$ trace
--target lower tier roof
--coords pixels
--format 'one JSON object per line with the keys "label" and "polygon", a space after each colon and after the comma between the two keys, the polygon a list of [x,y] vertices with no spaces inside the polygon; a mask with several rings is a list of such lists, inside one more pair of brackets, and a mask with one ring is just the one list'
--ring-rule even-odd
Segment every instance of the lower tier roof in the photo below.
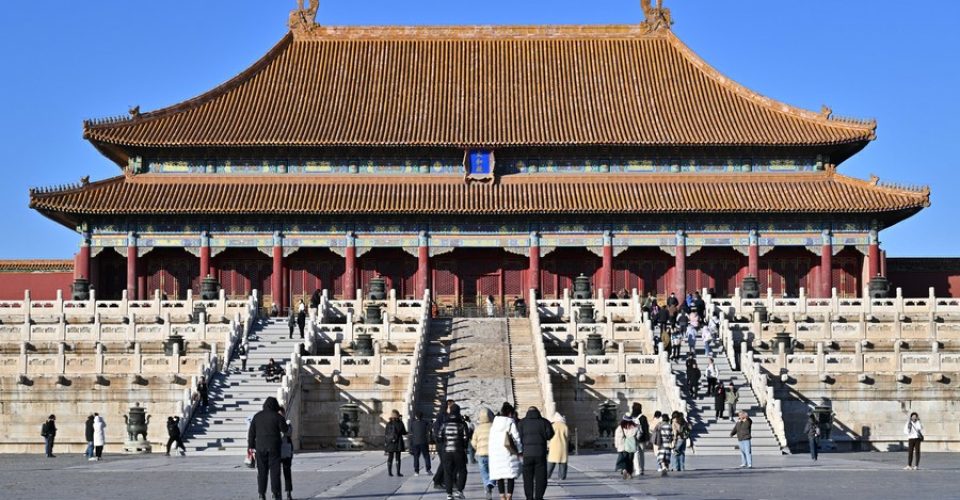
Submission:
{"label": "lower tier roof", "polygon": [[724,174],[509,175],[490,184],[466,183],[462,177],[422,175],[308,177],[297,175],[190,175],[148,174],[115,177],[83,185],[50,190],[31,190],[31,207],[69,226],[89,216],[116,215],[214,215],[239,214],[290,215],[493,215],[594,214],[799,213],[875,214],[890,225],[929,205],[929,189],[904,188],[851,178],[829,170],[815,173],[766,174],[762,173]]}

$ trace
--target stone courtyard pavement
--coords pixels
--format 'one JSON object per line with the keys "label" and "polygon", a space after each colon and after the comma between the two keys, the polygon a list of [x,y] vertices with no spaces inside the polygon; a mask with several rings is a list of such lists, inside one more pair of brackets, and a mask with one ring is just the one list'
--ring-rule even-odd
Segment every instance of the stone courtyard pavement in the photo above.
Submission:
{"label": "stone courtyard pavement", "polygon": [[[613,455],[582,455],[572,457],[567,482],[551,481],[547,494],[548,499],[765,499],[812,498],[865,499],[895,499],[960,498],[956,480],[960,467],[960,454],[924,453],[922,471],[902,471],[904,453],[823,454],[819,462],[811,462],[808,456],[757,457],[754,470],[736,470],[737,457],[688,457],[689,471],[662,478],[651,475],[628,481],[618,480],[612,471]],[[227,456],[173,458],[160,455],[139,457],[107,456],[101,463],[91,463],[78,456],[63,455],[50,459],[38,456],[0,456],[0,498],[7,499],[256,499],[256,472],[242,466],[240,458]],[[443,500],[445,495],[431,488],[428,476],[414,477],[410,455],[404,455],[403,478],[386,477],[384,456],[379,452],[305,453],[294,459],[294,498]],[[470,466],[466,496],[470,499],[483,499],[476,466]],[[522,486],[518,483],[515,498],[523,499]]]}

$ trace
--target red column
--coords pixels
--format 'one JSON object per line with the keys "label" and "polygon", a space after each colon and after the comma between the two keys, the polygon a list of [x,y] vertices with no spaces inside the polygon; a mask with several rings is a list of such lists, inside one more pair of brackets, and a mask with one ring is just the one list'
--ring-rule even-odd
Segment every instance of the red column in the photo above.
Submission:
{"label": "red column", "polygon": [[[528,282],[528,289],[536,289],[539,293],[540,281],[540,255],[539,238],[533,235],[530,242],[529,253]],[[525,301],[528,290],[525,290]]]}
{"label": "red column", "polygon": [[272,301],[282,312],[283,306],[283,267],[282,263],[283,257],[283,252],[282,247],[275,242],[272,251],[272,272],[271,279]]}
{"label": "red column", "polygon": [[200,256],[200,261],[199,276],[201,280],[207,276],[212,274],[211,271],[211,250],[209,244],[209,235],[205,232],[201,235]]}
{"label": "red column", "polygon": [[868,258],[869,262],[868,275],[868,279],[871,280],[880,274],[880,252],[878,234],[877,230],[871,230],[869,236]]}
{"label": "red column", "polygon": [[686,269],[685,265],[686,253],[686,236],[680,231],[678,231],[676,248],[674,272],[675,284],[675,291],[678,298],[682,300],[686,293]]}
{"label": "red column", "polygon": [[887,276],[887,254],[885,250],[880,250],[880,274],[883,276]]}
{"label": "red column", "polygon": [[137,300],[147,300],[148,297],[146,269],[146,262],[138,257],[137,266]]}
{"label": "red column", "polygon": [[356,256],[355,237],[351,234],[347,234],[347,246],[345,250],[345,267],[343,279],[343,292],[345,300],[354,300],[356,297]]}
{"label": "red column", "polygon": [[759,243],[756,231],[751,231],[750,236],[750,243],[748,249],[748,275],[759,279]]}
{"label": "red column", "polygon": [[290,290],[290,271],[285,258],[283,258],[281,252],[282,282],[282,288],[281,303],[283,308],[293,307]]}
{"label": "red column", "polygon": [[134,301],[137,297],[137,250],[136,239],[133,233],[131,231],[128,235],[127,258],[127,298]]}
{"label": "red column", "polygon": [[819,274],[820,289],[819,293],[819,297],[824,298],[828,298],[832,296],[833,281],[832,280],[832,256],[833,252],[832,245],[832,238],[829,231],[824,231],[821,252],[821,260]]}
{"label": "red column", "polygon": [[611,296],[613,283],[613,253],[612,238],[609,231],[604,233],[602,253],[602,263],[600,281],[599,287],[604,295],[601,299]]}
{"label": "red column", "polygon": [[429,247],[422,245],[418,247],[418,277],[417,281],[418,285],[416,290],[417,298],[422,298],[426,290],[430,287],[429,280],[430,275],[429,258]]}
{"label": "red column", "polygon": [[90,280],[91,278],[90,269],[91,253],[89,236],[84,235],[82,239],[80,247],[76,257],[74,279],[82,278]]}

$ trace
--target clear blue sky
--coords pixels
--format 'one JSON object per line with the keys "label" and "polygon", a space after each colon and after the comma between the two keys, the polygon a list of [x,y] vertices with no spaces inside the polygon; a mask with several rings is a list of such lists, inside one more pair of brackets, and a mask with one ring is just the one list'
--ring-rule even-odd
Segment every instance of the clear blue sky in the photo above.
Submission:
{"label": "clear blue sky", "polygon": [[[74,254],[78,236],[28,209],[28,187],[73,182],[86,174],[97,180],[120,172],[81,137],[83,119],[124,114],[132,104],[150,110],[192,97],[235,75],[260,57],[285,34],[287,17],[296,0],[32,1],[6,1],[0,27],[4,57],[0,88],[0,144],[6,177],[0,185],[0,232],[4,237],[0,258],[65,258]],[[872,172],[887,181],[931,185],[933,207],[881,234],[889,256],[960,256],[960,231],[952,224],[960,212],[958,135],[960,76],[960,1],[837,0],[822,2],[754,0],[666,0],[675,20],[674,31],[694,50],[727,76],[771,97],[812,110],[828,103],[836,114],[879,119],[878,140],[840,167],[843,173],[866,179]],[[642,18],[638,0],[487,0],[479,3],[442,0],[321,0],[319,22],[326,24],[548,24],[638,23]]]}

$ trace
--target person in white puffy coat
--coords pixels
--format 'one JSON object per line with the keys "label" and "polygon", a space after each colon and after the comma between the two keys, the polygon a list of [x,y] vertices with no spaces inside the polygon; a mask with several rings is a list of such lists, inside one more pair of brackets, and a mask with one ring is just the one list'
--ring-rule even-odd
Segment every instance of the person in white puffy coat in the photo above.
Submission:
{"label": "person in white puffy coat", "polygon": [[96,414],[94,418],[93,428],[94,430],[94,451],[96,461],[100,461],[102,457],[102,453],[105,442],[105,423],[102,417]]}
{"label": "person in white puffy coat", "polygon": [[[489,462],[489,476],[491,481],[496,481],[501,500],[512,498],[515,481],[521,474],[521,462],[519,454],[523,453],[519,432],[514,419],[514,407],[508,403],[504,403],[499,414],[494,419],[490,427],[488,444]],[[513,454],[506,448],[506,437],[509,432],[517,448],[518,455]]]}

